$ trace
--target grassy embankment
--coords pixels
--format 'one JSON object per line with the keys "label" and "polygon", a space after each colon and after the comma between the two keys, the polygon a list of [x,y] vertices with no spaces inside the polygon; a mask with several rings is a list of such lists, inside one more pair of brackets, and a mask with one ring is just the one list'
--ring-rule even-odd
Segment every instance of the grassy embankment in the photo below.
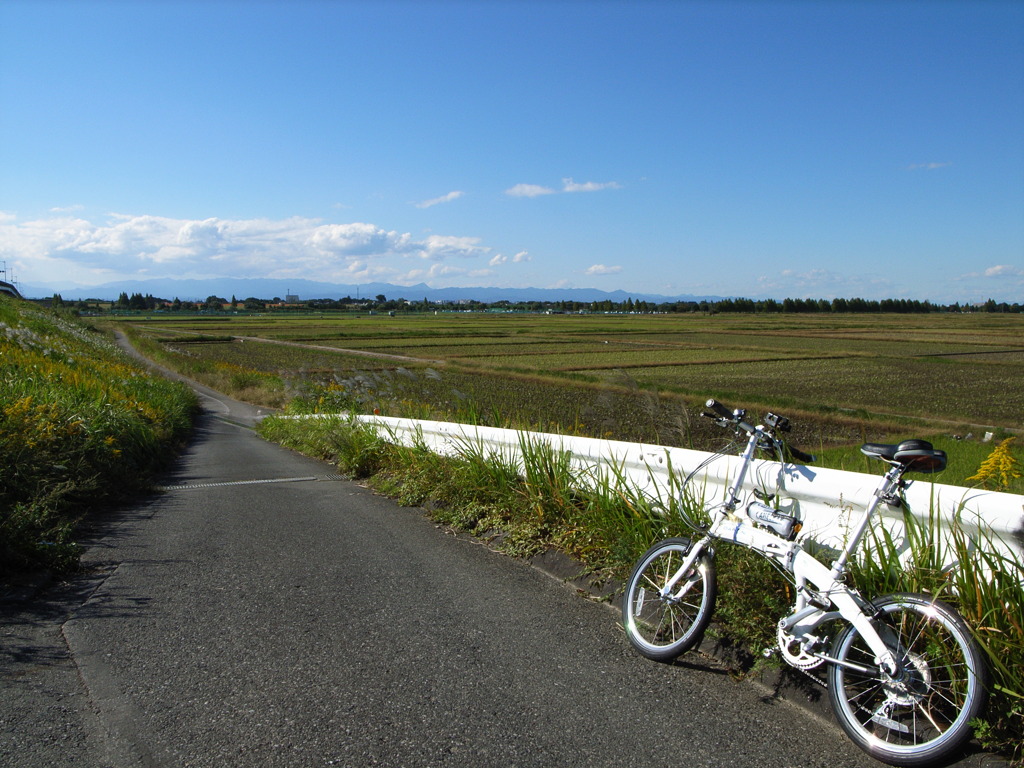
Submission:
{"label": "grassy embankment", "polygon": [[196,403],[190,389],[147,374],[101,334],[68,315],[40,309],[26,302],[0,295],[0,575],[35,569],[70,570],[77,564],[78,552],[74,539],[75,525],[91,510],[144,488],[148,478],[170,455],[189,429]]}

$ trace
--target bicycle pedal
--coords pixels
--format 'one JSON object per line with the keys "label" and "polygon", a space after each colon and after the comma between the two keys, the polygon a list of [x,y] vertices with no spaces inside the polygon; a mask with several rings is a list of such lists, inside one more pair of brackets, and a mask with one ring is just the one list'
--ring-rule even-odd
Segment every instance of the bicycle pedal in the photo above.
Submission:
{"label": "bicycle pedal", "polygon": [[763,658],[769,658],[774,655],[778,653],[780,649],[778,645],[763,648],[762,654]]}

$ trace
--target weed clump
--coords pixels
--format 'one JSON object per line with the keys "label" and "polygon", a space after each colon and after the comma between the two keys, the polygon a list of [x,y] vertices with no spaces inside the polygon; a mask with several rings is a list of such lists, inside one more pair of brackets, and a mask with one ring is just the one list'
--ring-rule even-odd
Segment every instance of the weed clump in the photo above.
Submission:
{"label": "weed clump", "polygon": [[998,489],[1007,489],[1013,480],[1022,478],[1022,474],[1018,468],[1018,463],[1011,450],[1011,445],[1016,438],[1008,437],[1000,442],[987,458],[982,462],[977,473],[966,480],[970,482],[976,482],[986,486],[994,486]]}

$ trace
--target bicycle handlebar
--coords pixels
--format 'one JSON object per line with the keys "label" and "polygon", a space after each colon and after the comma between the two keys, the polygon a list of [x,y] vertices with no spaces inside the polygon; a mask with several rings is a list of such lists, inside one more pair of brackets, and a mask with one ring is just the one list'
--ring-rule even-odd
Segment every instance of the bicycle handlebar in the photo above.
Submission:
{"label": "bicycle handlebar", "polygon": [[[752,434],[755,429],[743,421],[744,411],[738,411],[734,412],[713,398],[706,400],[705,406],[711,411],[704,411],[701,415],[720,421],[723,427],[728,425],[724,422],[729,422]],[[774,437],[772,438],[783,446],[786,453],[793,458],[804,463],[811,463],[815,462],[815,456],[804,452]],[[785,420],[787,424],[784,431],[788,431],[788,420]]]}
{"label": "bicycle handlebar", "polygon": [[707,415],[714,418],[722,418],[730,420],[735,420],[735,417],[732,411],[727,408],[716,400],[712,398],[706,401],[705,406],[715,412]]}

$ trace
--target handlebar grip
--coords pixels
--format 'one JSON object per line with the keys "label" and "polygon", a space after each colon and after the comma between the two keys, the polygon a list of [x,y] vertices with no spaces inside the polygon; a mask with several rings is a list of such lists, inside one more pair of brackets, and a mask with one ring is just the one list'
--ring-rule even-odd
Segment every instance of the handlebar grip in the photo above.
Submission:
{"label": "handlebar grip", "polygon": [[816,459],[815,455],[808,454],[794,447],[787,444],[786,449],[791,456],[799,461],[806,463],[813,463]]}
{"label": "handlebar grip", "polygon": [[726,419],[733,419],[734,415],[730,410],[716,400],[712,398],[706,401],[705,406],[713,411],[718,417]]}

